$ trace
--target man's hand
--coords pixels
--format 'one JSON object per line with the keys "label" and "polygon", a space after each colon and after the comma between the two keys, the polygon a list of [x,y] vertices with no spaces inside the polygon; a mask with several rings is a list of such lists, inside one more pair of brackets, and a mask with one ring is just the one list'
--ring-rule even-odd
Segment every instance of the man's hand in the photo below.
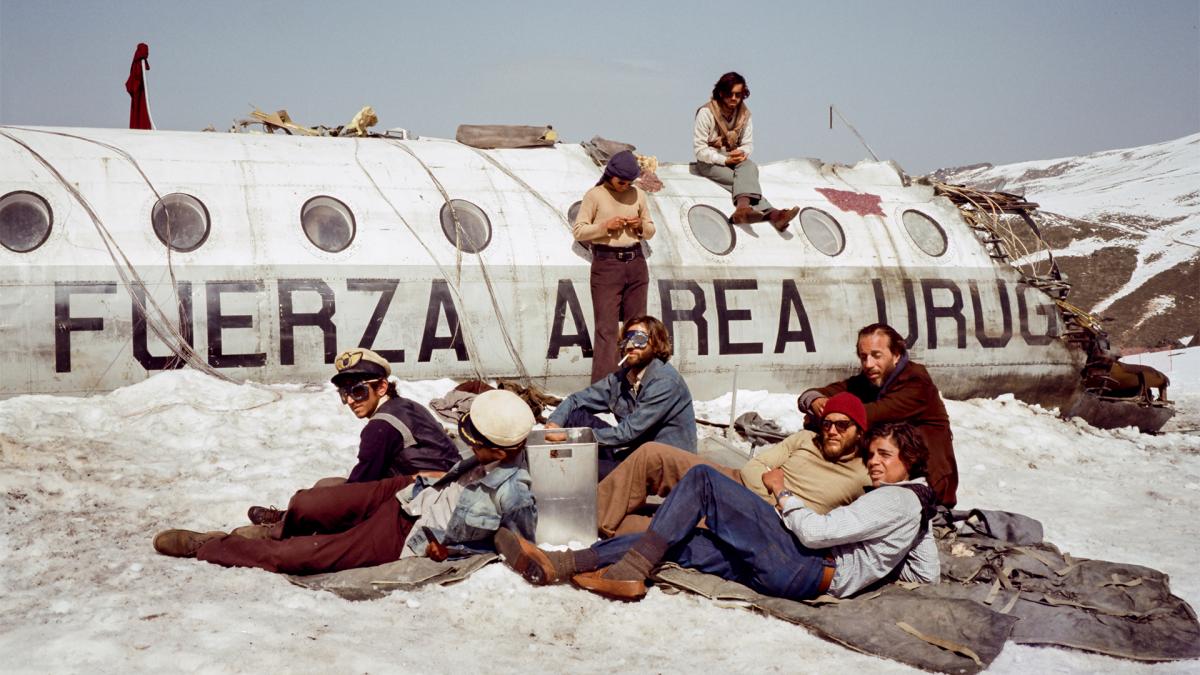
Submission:
{"label": "man's hand", "polygon": [[768,471],[762,474],[761,478],[764,486],[770,494],[774,495],[784,490],[784,473],[782,468],[780,467]]}
{"label": "man's hand", "polygon": [[730,167],[732,167],[743,162],[747,159],[746,153],[740,149],[735,149],[727,155],[725,164]]}
{"label": "man's hand", "polygon": [[812,413],[818,417],[823,417],[823,411],[828,401],[828,397],[820,397],[813,401],[810,407]]}
{"label": "man's hand", "polygon": [[625,218],[618,216],[614,216],[603,223],[603,227],[610,233],[614,233],[619,231],[625,227]]}
{"label": "man's hand", "polygon": [[544,434],[544,439],[548,442],[561,442],[567,440],[567,436],[564,432],[554,433],[549,432],[549,430],[561,428],[557,423],[547,421],[543,428],[548,431]]}

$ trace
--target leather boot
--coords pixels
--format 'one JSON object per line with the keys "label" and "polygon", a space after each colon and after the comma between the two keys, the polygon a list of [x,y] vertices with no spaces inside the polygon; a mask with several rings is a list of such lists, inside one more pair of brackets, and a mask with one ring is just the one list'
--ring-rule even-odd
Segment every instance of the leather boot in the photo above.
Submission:
{"label": "leather boot", "polygon": [[227,536],[225,532],[213,531],[203,533],[199,532],[177,529],[162,531],[154,538],[153,545],[158,553],[169,556],[190,558],[195,556],[198,549],[207,542]]}
{"label": "leather boot", "polygon": [[742,225],[754,223],[762,221],[764,218],[763,214],[748,206],[736,208],[730,219],[732,223]]}
{"label": "leather boot", "polygon": [[262,525],[249,525],[236,528],[230,532],[231,535],[254,540],[261,540],[274,539],[273,532],[276,528],[276,525],[260,524]]}
{"label": "leather boot", "polygon": [[572,577],[573,583],[581,588],[608,598],[625,601],[636,601],[641,599],[646,595],[647,591],[644,580],[622,579],[611,579],[605,575],[613,568],[611,566],[599,570],[577,574]]}
{"label": "leather boot", "polygon": [[275,507],[251,506],[247,513],[248,520],[255,525],[267,525],[279,522],[284,518],[286,511],[276,509]]}
{"label": "leather boot", "polygon": [[772,209],[768,214],[768,219],[772,225],[777,231],[782,232],[787,229],[790,222],[799,212],[798,206],[786,209]]}
{"label": "leather boot", "polygon": [[574,574],[575,570],[573,552],[544,551],[509,528],[500,528],[494,538],[494,544],[497,550],[503,557],[505,563],[533,585],[547,585],[556,583]]}

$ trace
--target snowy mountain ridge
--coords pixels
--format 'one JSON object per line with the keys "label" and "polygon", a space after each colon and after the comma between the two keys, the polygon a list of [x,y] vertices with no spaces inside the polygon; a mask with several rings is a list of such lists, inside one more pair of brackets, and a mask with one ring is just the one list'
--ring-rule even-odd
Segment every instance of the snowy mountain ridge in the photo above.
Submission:
{"label": "snowy mountain ridge", "polygon": [[1150,346],[1191,336],[1200,330],[1200,312],[1196,309],[1200,294],[1200,133],[1169,141],[1133,148],[1104,151],[1083,156],[1032,161],[999,166],[982,165],[937,171],[933,176],[945,182],[1020,194],[1040,205],[1044,236],[1074,286],[1069,301],[1113,320],[1106,326],[1121,347]]}

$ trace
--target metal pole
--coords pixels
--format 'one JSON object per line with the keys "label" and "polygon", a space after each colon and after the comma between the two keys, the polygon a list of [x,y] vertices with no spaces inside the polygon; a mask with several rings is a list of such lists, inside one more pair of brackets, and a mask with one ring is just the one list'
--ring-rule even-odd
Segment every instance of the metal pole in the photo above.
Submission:
{"label": "metal pole", "polygon": [[733,373],[731,407],[729,422],[726,432],[726,438],[732,440],[736,438],[736,431],[734,427],[734,422],[736,418],[737,400],[737,379],[739,366],[735,365]]}

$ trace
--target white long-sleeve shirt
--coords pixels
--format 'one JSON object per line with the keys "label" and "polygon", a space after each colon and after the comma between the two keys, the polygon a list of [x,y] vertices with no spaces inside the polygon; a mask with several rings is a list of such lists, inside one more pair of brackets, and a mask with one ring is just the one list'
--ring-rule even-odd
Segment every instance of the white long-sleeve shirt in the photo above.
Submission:
{"label": "white long-sleeve shirt", "polygon": [[[718,128],[711,110],[707,106],[699,109],[695,118],[693,140],[694,151],[697,161],[711,164],[724,165],[727,159],[727,155],[711,145],[719,140]],[[743,151],[748,158],[753,152],[753,117],[750,117],[743,132],[739,149]]]}
{"label": "white long-sleeve shirt", "polygon": [[[921,503],[910,489],[882,486],[869,492],[852,503],[822,515],[807,508],[799,498],[788,496],[782,500],[782,516],[787,526],[807,548],[830,550],[837,568],[828,592],[837,597],[849,596],[883,578],[899,566],[901,580],[936,584],[940,577],[940,560],[931,528],[927,528],[920,541],[913,545],[920,531]],[[908,482],[925,484],[924,477]]]}

